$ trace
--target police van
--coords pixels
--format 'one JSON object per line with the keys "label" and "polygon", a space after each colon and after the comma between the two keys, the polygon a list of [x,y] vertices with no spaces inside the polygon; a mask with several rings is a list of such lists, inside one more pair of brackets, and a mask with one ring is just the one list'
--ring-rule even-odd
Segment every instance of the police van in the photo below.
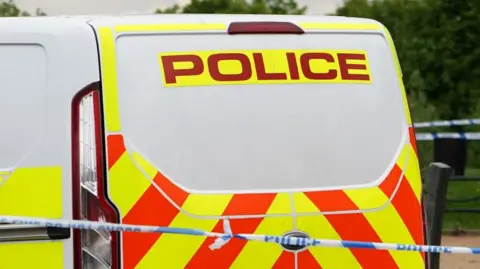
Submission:
{"label": "police van", "polygon": [[[383,25],[373,20],[340,17],[247,15],[134,15],[122,16],[2,18],[0,26],[0,126],[0,216],[30,217],[198,229],[209,232],[223,232],[221,220],[228,219],[234,233],[297,236],[307,238],[412,244],[424,244],[420,173],[413,128],[399,64],[391,37]],[[227,269],[316,269],[415,269],[426,268],[423,253],[349,248],[306,247],[234,239],[219,250],[210,250],[213,238],[178,234],[113,232],[3,223],[0,227],[0,269],[106,269],[110,268]]]}

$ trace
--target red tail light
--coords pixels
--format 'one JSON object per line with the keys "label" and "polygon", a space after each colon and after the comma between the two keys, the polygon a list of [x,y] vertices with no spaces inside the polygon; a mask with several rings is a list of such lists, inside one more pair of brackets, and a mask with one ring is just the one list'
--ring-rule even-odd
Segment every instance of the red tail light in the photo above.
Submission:
{"label": "red tail light", "polygon": [[[74,219],[118,223],[118,214],[108,199],[106,193],[104,173],[105,169],[101,110],[100,97],[99,91],[92,85],[78,93],[74,98],[72,105],[72,163],[73,215]],[[112,233],[101,230],[74,230],[74,269],[119,269],[119,246],[118,233]]]}
{"label": "red tail light", "polygon": [[228,30],[228,34],[234,35],[235,34],[304,34],[304,30],[295,24],[288,22],[232,22],[229,26]]}

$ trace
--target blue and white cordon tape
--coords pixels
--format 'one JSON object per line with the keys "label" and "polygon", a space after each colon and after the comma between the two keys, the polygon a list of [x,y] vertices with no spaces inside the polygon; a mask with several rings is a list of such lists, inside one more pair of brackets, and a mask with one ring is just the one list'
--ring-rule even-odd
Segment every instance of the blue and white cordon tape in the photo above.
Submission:
{"label": "blue and white cordon tape", "polygon": [[[416,133],[416,141],[430,141],[441,138],[453,139],[470,140],[480,140],[480,132],[463,132],[465,133],[457,132],[446,132],[442,133],[433,132],[429,133]],[[463,126],[472,125],[480,125],[480,117],[475,119],[464,119],[448,120],[425,122],[418,122],[413,124],[415,128],[441,127]]]}
{"label": "blue and white cordon tape", "polygon": [[440,121],[422,122],[414,123],[414,127],[417,128],[439,127],[463,126],[472,125],[480,125],[480,119],[478,118],[476,119],[466,119],[446,120]]}
{"label": "blue and white cordon tape", "polygon": [[480,132],[471,132],[457,133],[453,132],[439,133],[431,132],[433,133],[417,133],[415,134],[417,142],[418,141],[430,141],[441,138],[455,139],[468,140],[480,140]]}
{"label": "blue and white cordon tape", "polygon": [[36,225],[48,227],[67,228],[90,230],[102,230],[114,232],[133,232],[156,233],[177,234],[212,237],[216,238],[213,244],[209,245],[211,250],[219,249],[225,245],[233,238],[243,240],[258,241],[272,243],[310,247],[324,247],[366,249],[389,250],[408,251],[432,253],[478,254],[480,254],[480,248],[421,245],[415,245],[388,243],[383,243],[337,240],[328,240],[287,236],[262,235],[250,234],[236,234],[232,233],[228,219],[223,221],[224,233],[218,233],[210,232],[194,229],[153,226],[117,224],[87,221],[67,220],[59,220],[39,218],[33,218],[13,216],[0,216],[0,223]]}

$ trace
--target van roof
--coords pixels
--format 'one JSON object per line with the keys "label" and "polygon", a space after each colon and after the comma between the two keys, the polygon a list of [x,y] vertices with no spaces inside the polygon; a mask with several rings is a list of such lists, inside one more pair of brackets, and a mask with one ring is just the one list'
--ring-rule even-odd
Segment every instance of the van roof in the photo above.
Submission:
{"label": "van roof", "polygon": [[147,14],[143,15],[133,14],[126,14],[114,15],[103,14],[99,15],[72,15],[28,17],[4,17],[0,19],[4,23],[20,21],[24,22],[35,21],[35,23],[48,22],[49,24],[56,21],[76,21],[74,22],[82,21],[87,22],[92,20],[101,21],[108,24],[127,24],[148,23],[153,21],[157,24],[187,23],[201,24],[206,23],[227,23],[237,21],[284,21],[310,23],[308,22],[335,24],[335,23],[346,24],[377,24],[383,26],[378,22],[372,19],[335,16],[309,15],[278,15],[244,14]]}

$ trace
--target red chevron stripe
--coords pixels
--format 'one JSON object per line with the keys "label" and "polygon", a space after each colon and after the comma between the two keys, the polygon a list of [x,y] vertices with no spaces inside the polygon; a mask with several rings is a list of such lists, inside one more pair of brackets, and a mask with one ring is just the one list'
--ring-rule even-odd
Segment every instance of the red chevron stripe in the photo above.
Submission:
{"label": "red chevron stripe", "polygon": [[[168,226],[180,211],[175,207],[152,185],[151,185],[124,218],[122,222],[126,224],[135,224],[161,226]],[[123,234],[123,255],[124,269],[134,269],[140,261],[155,243],[161,235],[160,233],[129,233],[127,232]],[[188,196],[181,193],[169,193],[179,206],[181,206]],[[154,180],[162,182],[162,176],[158,173]]]}
{"label": "red chevron stripe", "polygon": [[[220,249],[214,252],[209,249],[209,245],[213,243],[214,238],[207,238],[192,258],[185,268],[188,269],[201,269],[205,268],[228,269],[232,264],[243,249],[247,242],[245,241],[236,239],[231,241]],[[258,215],[265,214],[268,210],[275,198],[276,194],[235,194],[222,215],[242,215],[249,214],[253,215],[258,214]],[[236,233],[254,233],[264,218],[247,218],[245,219],[234,219],[230,221],[232,230]],[[215,232],[223,232],[223,223],[219,221],[213,230]]]}
{"label": "red chevron stripe", "polygon": [[413,127],[409,127],[409,139],[412,146],[415,152],[416,153],[418,154],[416,143],[416,138],[415,131]]}
{"label": "red chevron stripe", "polygon": [[416,196],[408,181],[402,173],[403,173],[402,169],[397,165],[395,165],[385,181],[379,186],[387,197],[391,197],[394,193],[395,189],[399,187],[392,201],[392,203],[404,222],[412,236],[416,244],[424,244],[422,223],[421,208]]}
{"label": "red chevron stripe", "polygon": [[[423,232],[422,227],[421,208],[416,196],[407,179],[404,176],[397,191],[392,202],[393,205],[404,222],[411,234],[416,244],[423,244]],[[380,188],[385,192],[382,185]]]}
{"label": "red chevron stripe", "polygon": [[[359,213],[353,214],[334,214],[325,216],[330,223],[343,240],[366,241],[381,242],[381,240],[373,228],[363,214]],[[342,211],[355,209],[359,209],[343,191],[326,191],[324,192],[317,192],[305,193],[310,200],[314,203],[319,210],[324,212],[331,211]],[[354,255],[361,266],[365,269],[377,269],[378,265],[382,265],[382,269],[389,269],[398,268],[393,258],[388,251],[384,251],[364,249],[351,249],[352,254]]]}
{"label": "red chevron stripe", "polygon": [[[389,197],[391,197],[398,184],[400,184],[394,198],[393,197],[392,203],[405,224],[416,244],[424,244],[423,224],[421,204],[419,203],[415,194],[404,174],[401,181],[395,180],[395,178],[399,178],[402,176],[402,172],[401,168],[395,165],[387,179],[380,185],[380,189]],[[412,147],[414,147],[415,140],[411,140],[412,142]],[[425,257],[424,253],[420,253],[423,259]],[[412,134],[415,135],[411,131],[410,138],[412,139]],[[408,130],[413,131],[413,127]]]}
{"label": "red chevron stripe", "polygon": [[[394,207],[402,219],[410,233],[415,243],[416,244],[424,245],[423,222],[422,217],[421,206],[414,192],[406,178],[404,177],[401,182],[399,187],[392,201]],[[424,260],[425,258],[424,253],[419,253]]]}
{"label": "red chevron stripe", "polygon": [[309,250],[298,253],[297,261],[299,269],[322,269],[321,265],[319,264],[311,253]]}
{"label": "red chevron stripe", "polygon": [[107,137],[108,155],[108,160],[107,160],[109,170],[116,163],[121,156],[126,150],[124,143],[123,136],[119,134],[115,134],[117,135],[110,135]]}
{"label": "red chevron stripe", "polygon": [[398,185],[402,175],[402,170],[396,163],[384,181],[380,184],[380,188],[381,188],[387,197],[391,197],[393,194]]}
{"label": "red chevron stripe", "polygon": [[177,186],[162,174],[158,171],[155,177],[154,181],[160,189],[164,191],[167,196],[178,206],[181,206],[188,196],[189,194],[182,189]]}
{"label": "red chevron stripe", "polygon": [[[291,252],[283,251],[282,253],[273,266],[272,269],[290,269],[295,268],[295,254]],[[314,267],[304,267],[309,269],[312,268],[316,268]]]}

